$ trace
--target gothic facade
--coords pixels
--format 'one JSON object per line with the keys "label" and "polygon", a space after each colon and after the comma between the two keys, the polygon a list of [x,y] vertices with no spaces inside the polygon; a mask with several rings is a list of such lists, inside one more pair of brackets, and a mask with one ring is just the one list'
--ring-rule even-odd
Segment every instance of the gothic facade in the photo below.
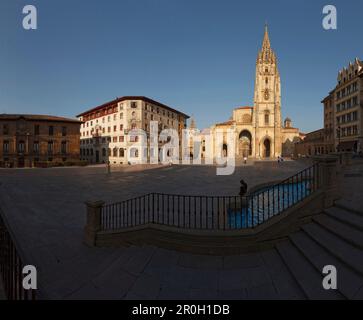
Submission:
{"label": "gothic facade", "polygon": [[289,156],[293,154],[293,144],[299,140],[299,130],[292,127],[292,122],[288,117],[282,124],[281,115],[281,82],[278,68],[276,55],[271,46],[267,27],[266,26],[261,50],[258,53],[256,64],[255,86],[254,93],[254,107],[248,106],[235,108],[230,120],[226,122],[217,124],[211,127],[212,141],[212,158],[218,156],[220,152],[225,156],[230,156],[228,149],[228,143],[223,143],[222,149],[218,144],[216,137],[217,131],[222,132],[228,129],[233,130],[235,137],[235,145],[234,151],[236,158],[240,158],[249,157],[258,159],[271,158],[275,158],[279,156]]}

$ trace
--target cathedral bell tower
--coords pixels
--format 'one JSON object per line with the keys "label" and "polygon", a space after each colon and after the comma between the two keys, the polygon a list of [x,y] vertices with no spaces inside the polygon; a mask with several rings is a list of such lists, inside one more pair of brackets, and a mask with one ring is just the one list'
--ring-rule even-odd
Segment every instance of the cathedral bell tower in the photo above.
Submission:
{"label": "cathedral bell tower", "polygon": [[254,97],[254,120],[255,134],[256,156],[263,158],[273,158],[281,155],[282,142],[281,139],[281,92],[280,77],[277,65],[277,59],[275,54],[271,47],[267,26],[266,24],[262,47],[258,54],[256,64],[256,71]]}

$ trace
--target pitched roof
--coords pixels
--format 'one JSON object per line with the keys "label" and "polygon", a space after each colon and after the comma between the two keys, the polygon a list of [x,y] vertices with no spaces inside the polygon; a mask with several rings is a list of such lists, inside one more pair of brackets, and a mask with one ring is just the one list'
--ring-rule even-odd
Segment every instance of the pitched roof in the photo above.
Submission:
{"label": "pitched roof", "polygon": [[76,116],[79,117],[85,115],[112,105],[119,102],[129,100],[141,100],[148,103],[156,105],[171,111],[179,114],[187,118],[189,118],[189,116],[177,110],[159,102],[144,96],[122,96],[124,97],[117,98],[111,101],[107,102],[103,104],[90,109]]}
{"label": "pitched roof", "polygon": [[67,122],[82,123],[78,119],[74,119],[56,116],[48,115],[44,115],[24,114],[0,114],[0,120],[17,120],[22,119],[34,121],[48,121],[63,122]]}

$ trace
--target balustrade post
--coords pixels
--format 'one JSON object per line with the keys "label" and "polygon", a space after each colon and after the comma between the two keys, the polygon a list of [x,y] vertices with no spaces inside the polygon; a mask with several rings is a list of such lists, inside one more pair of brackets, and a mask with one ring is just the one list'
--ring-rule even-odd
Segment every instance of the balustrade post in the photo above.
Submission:
{"label": "balustrade post", "polygon": [[318,177],[318,188],[324,192],[324,207],[326,208],[330,207],[334,205],[335,200],[339,199],[340,195],[338,188],[338,182],[337,184],[338,176],[338,157],[331,155],[320,155],[313,158],[315,163],[317,164],[318,172],[317,171]]}
{"label": "balustrade post", "polygon": [[96,244],[96,240],[97,234],[101,229],[101,216],[102,208],[105,202],[103,201],[87,201],[89,202],[85,202],[85,203],[87,207],[87,220],[86,225],[84,229],[84,243],[90,246],[95,246]]}

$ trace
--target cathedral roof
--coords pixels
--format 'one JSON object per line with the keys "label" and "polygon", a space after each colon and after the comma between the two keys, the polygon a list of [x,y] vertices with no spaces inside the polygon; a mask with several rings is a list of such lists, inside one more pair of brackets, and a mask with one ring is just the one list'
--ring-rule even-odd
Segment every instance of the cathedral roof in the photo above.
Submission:
{"label": "cathedral roof", "polygon": [[217,123],[216,126],[219,126],[232,125],[236,122],[232,120],[227,121],[222,123]]}
{"label": "cathedral roof", "polygon": [[235,110],[242,109],[253,109],[253,107],[249,106],[242,106],[240,107],[236,107]]}

